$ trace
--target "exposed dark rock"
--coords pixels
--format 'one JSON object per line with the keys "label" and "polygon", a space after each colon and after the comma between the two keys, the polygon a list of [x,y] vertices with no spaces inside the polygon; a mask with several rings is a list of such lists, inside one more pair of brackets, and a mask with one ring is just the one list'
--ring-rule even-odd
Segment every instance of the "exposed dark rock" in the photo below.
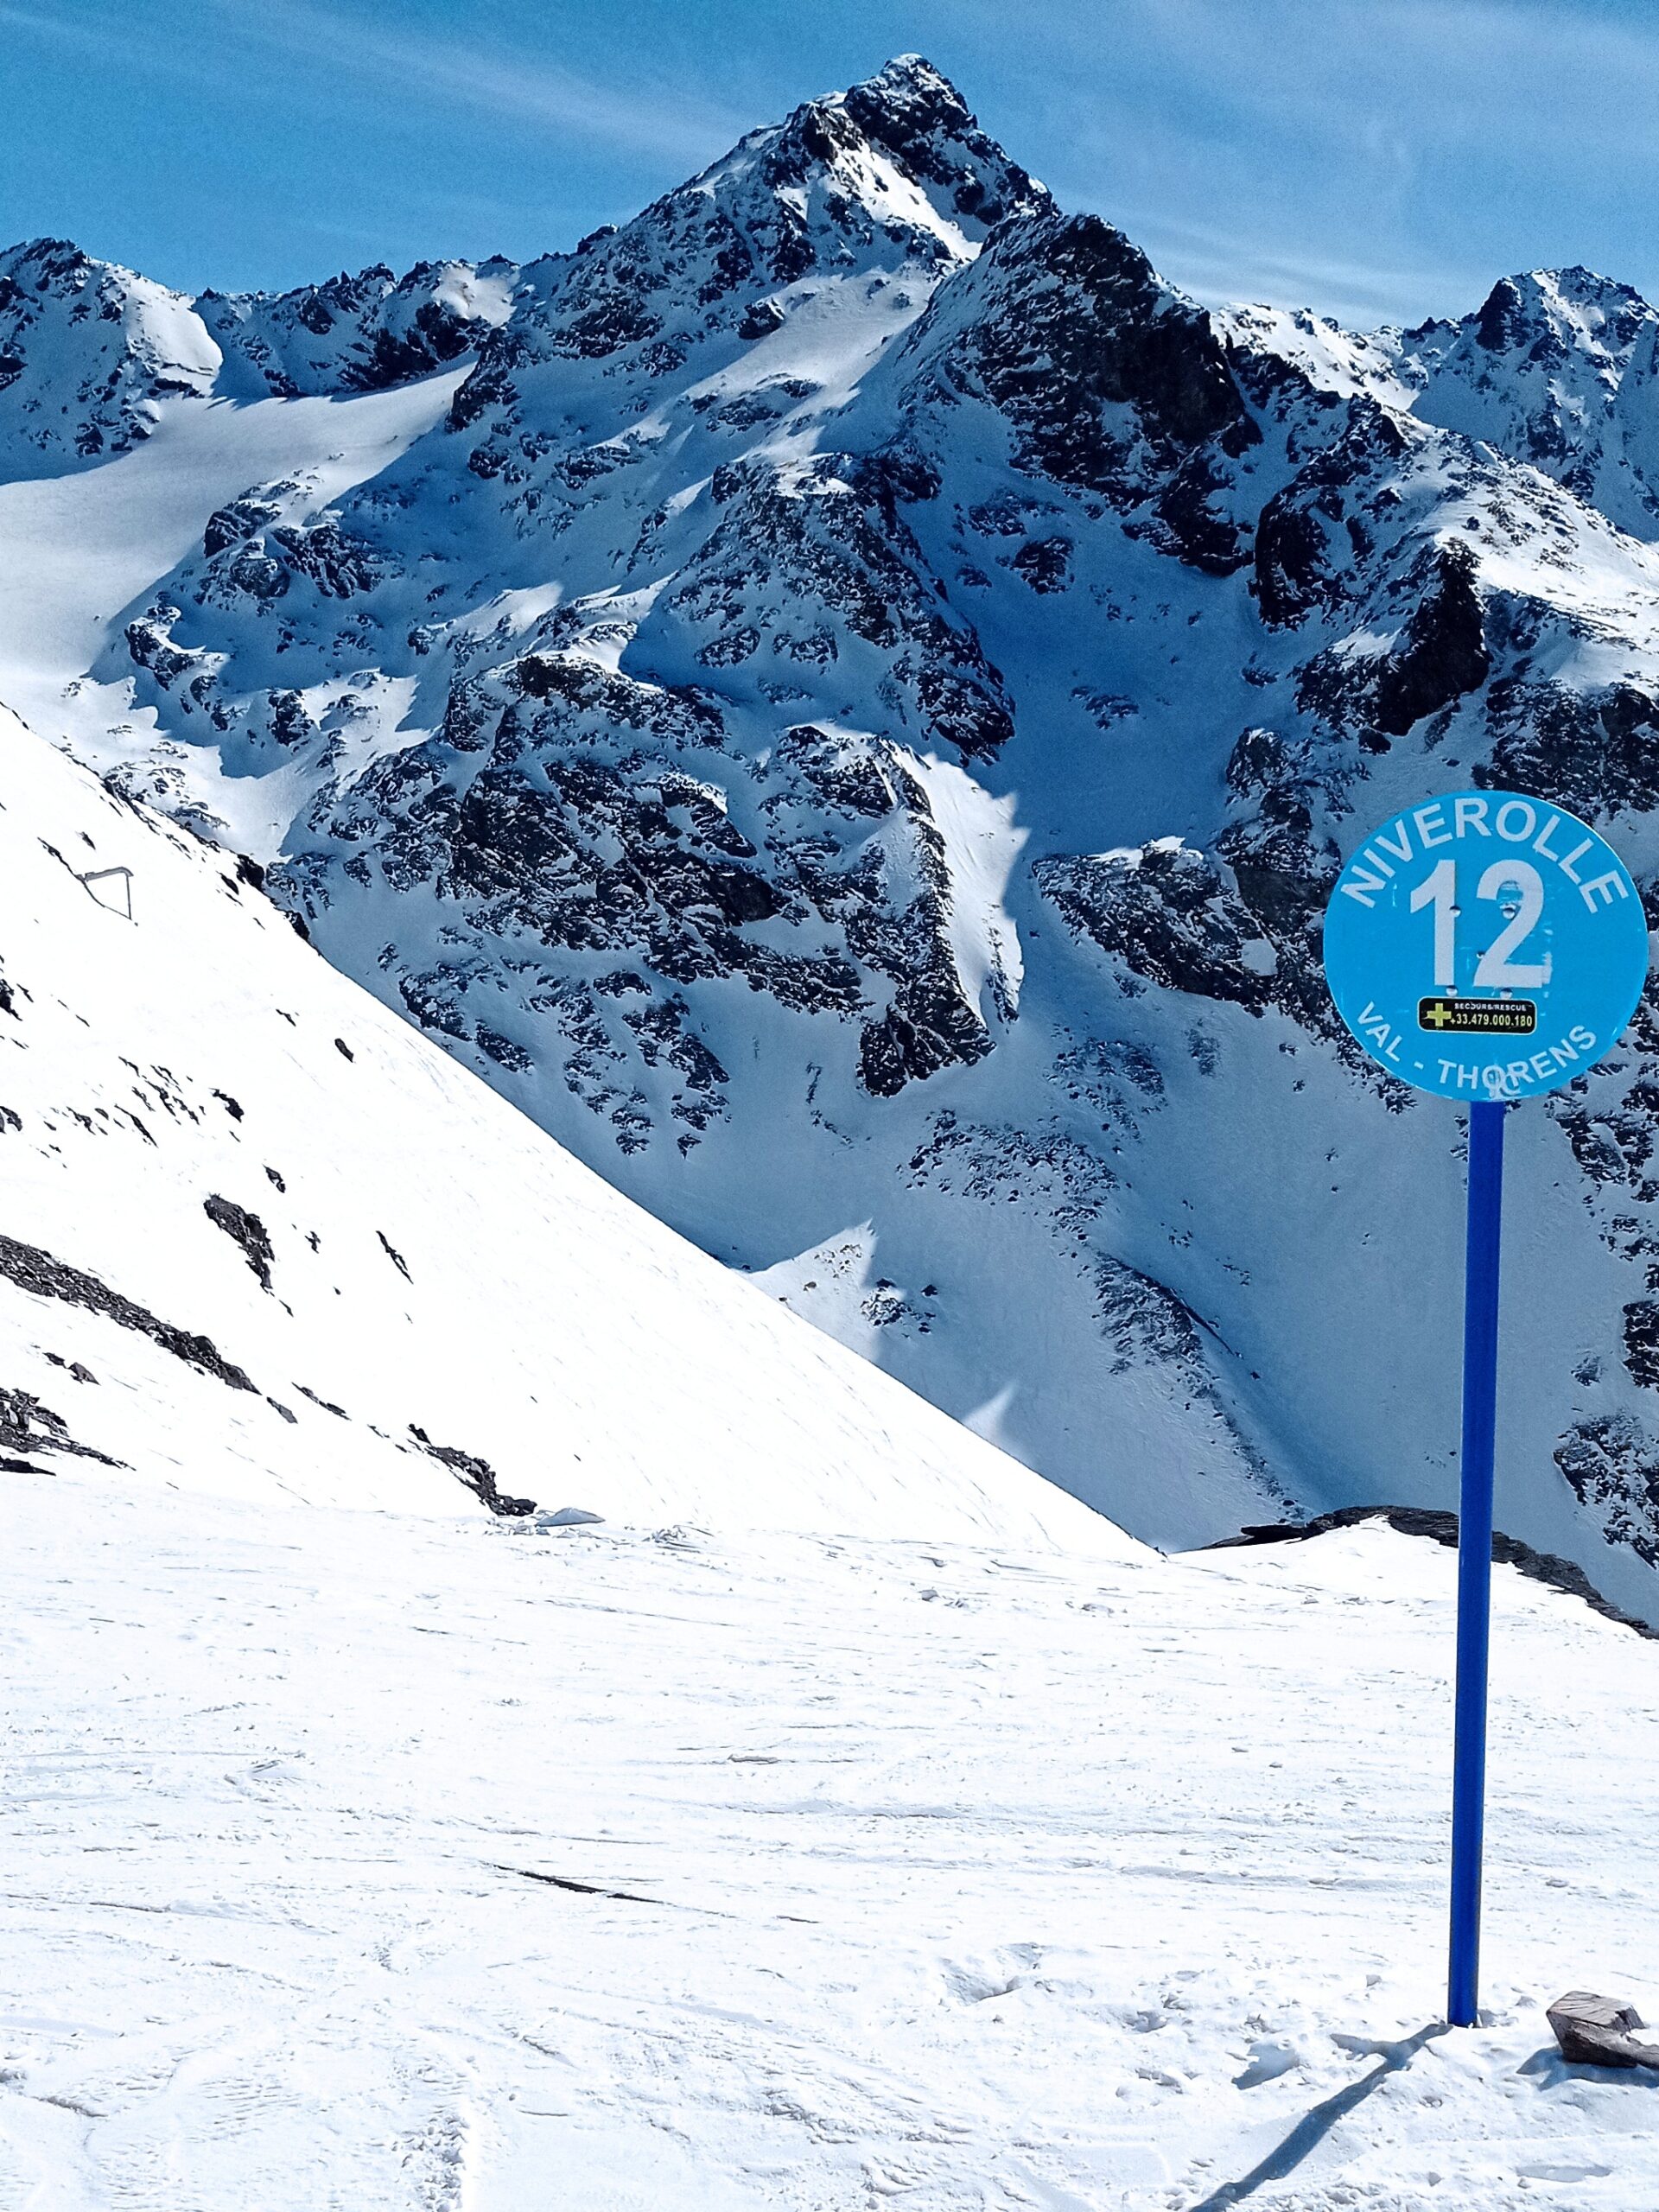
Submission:
{"label": "exposed dark rock", "polygon": [[909,1080],[925,1078],[950,1065],[969,1064],[992,1050],[991,1039],[977,1016],[963,1002],[959,989],[942,989],[925,980],[901,986],[885,1015],[864,1027],[860,1042],[860,1077],[866,1090],[877,1097],[895,1096]]}
{"label": "exposed dark rock", "polygon": [[0,1388],[0,1451],[14,1452],[54,1452],[84,1458],[113,1468],[124,1465],[100,1451],[73,1440],[65,1420],[28,1392]]}
{"label": "exposed dark rock", "polygon": [[970,758],[994,754],[1012,734],[1012,716],[1002,680],[969,625],[947,615],[928,580],[922,550],[893,503],[891,482],[836,455],[826,454],[798,469],[752,467],[729,474],[721,518],[677,583],[668,605],[691,628],[714,627],[726,639],[741,624],[757,629],[781,591],[802,613],[820,608],[830,620],[773,632],[773,652],[819,666],[839,657],[837,626],[891,657],[892,679],[908,692],[925,734]]}
{"label": "exposed dark rock", "polygon": [[1633,683],[1618,683],[1601,691],[1579,692],[1546,683],[1508,675],[1493,680],[1487,696],[1487,714],[1495,737],[1490,764],[1476,766],[1476,782],[1529,791],[1596,820],[1625,809],[1643,813],[1659,806],[1659,702]]}
{"label": "exposed dark rock", "polygon": [[[310,524],[270,530],[264,541],[268,556],[280,563],[290,575],[305,576],[322,595],[343,600],[371,590],[384,573],[384,564],[377,552],[362,539],[347,534],[333,517],[324,517]],[[272,595],[244,581],[243,589],[255,589],[255,596]],[[250,557],[244,554],[238,559],[245,563]]]}
{"label": "exposed dark rock", "polygon": [[213,1195],[204,1202],[204,1211],[209,1219],[239,1247],[249,1266],[265,1291],[270,1291],[273,1249],[268,1234],[258,1217],[221,1196]]}
{"label": "exposed dark rock", "polygon": [[1516,287],[1509,279],[1501,279],[1493,288],[1479,312],[1476,333],[1478,342],[1491,351],[1500,351],[1513,343],[1523,321],[1522,302]]}
{"label": "exposed dark rock", "polygon": [[1335,613],[1367,582],[1350,525],[1359,510],[1389,489],[1384,478],[1411,450],[1408,432],[1395,416],[1367,398],[1351,402],[1341,435],[1312,457],[1294,478],[1267,504],[1257,522],[1254,548],[1255,594],[1262,620],[1273,627],[1297,626],[1316,613]]}
{"label": "exposed dark rock", "polygon": [[332,1415],[342,1421],[349,1421],[351,1417],[343,1408],[322,1397],[306,1385],[296,1382],[294,1387],[300,1394],[323,1410],[328,1411]]}
{"label": "exposed dark rock", "polygon": [[1659,2069],[1659,2046],[1643,2040],[1639,2033],[1644,2024],[1635,2008],[1586,1991],[1570,1991],[1547,2009],[1547,2018],[1567,2063],[1626,2069],[1640,2067]]}
{"label": "exposed dark rock", "polygon": [[1633,1380],[1641,1387],[1659,1389],[1659,1300],[1649,1299],[1628,1303],[1624,1309],[1624,1339],[1625,1364]]}
{"label": "exposed dark rock", "polygon": [[1376,680],[1375,714],[1381,728],[1393,735],[1403,735],[1419,720],[1439,710],[1484,683],[1492,664],[1484,639],[1481,604],[1474,582],[1474,561],[1466,546],[1454,543],[1436,548],[1427,587]]}
{"label": "exposed dark rock", "polygon": [[1340,872],[1340,855],[1333,841],[1315,832],[1310,804],[1295,789],[1272,785],[1262,791],[1255,816],[1230,824],[1217,839],[1217,850],[1231,868],[1241,899],[1282,952],[1286,943],[1320,917]]}
{"label": "exposed dark rock", "polygon": [[1237,797],[1249,799],[1271,789],[1283,787],[1291,779],[1293,772],[1289,749],[1281,737],[1271,729],[1256,727],[1244,729],[1232,749],[1225,772],[1228,788]]}
{"label": "exposed dark rock", "polygon": [[129,623],[124,632],[130,655],[134,664],[148,671],[165,691],[192,667],[193,656],[173,644],[162,623],[151,618]]}
{"label": "exposed dark rock", "polygon": [[203,554],[211,560],[232,546],[244,542],[281,518],[282,509],[276,503],[250,496],[232,501],[214,512],[204,529]]}
{"label": "exposed dark rock", "polygon": [[[1162,284],[1139,249],[1097,216],[1065,217],[1045,209],[1002,225],[970,273],[938,297],[907,345],[931,381],[982,391],[1013,426],[1019,463],[1060,482],[1100,493],[1126,510],[1154,493],[1194,448],[1215,439],[1240,452],[1260,438],[1206,313]],[[1187,496],[1189,529],[1208,490],[1195,479]],[[934,355],[935,326],[950,311],[953,333]],[[1176,500],[1168,524],[1180,552],[1186,537],[1174,528],[1183,506]],[[963,314],[963,288],[972,294],[974,312]]]}
{"label": "exposed dark rock", "polygon": [[[1554,1454],[1555,1463],[1580,1500],[1594,1516],[1608,1544],[1626,1546],[1649,1566],[1659,1566],[1659,1447],[1643,1425],[1628,1414],[1613,1414],[1581,1419],[1560,1440]],[[1651,1370],[1651,1346],[1638,1340],[1633,1357],[1647,1372]],[[1651,1327],[1650,1316],[1638,1321],[1638,1338],[1646,1337]],[[1627,1344],[1627,1362],[1633,1357]]]}
{"label": "exposed dark rock", "polygon": [[46,1252],[0,1235],[0,1273],[19,1287],[39,1297],[64,1300],[149,1338],[170,1354],[238,1390],[254,1391],[255,1386],[243,1370],[225,1359],[207,1338],[175,1328],[87,1273],[67,1265]]}
{"label": "exposed dark rock", "polygon": [[990,228],[1017,209],[1046,200],[1044,190],[982,131],[955,87],[919,55],[906,55],[889,64],[874,79],[849,89],[843,99],[845,113],[871,143],[885,150],[914,179],[949,188],[957,213]]}
{"label": "exposed dark rock", "polygon": [[1073,931],[1122,960],[1128,972],[1173,988],[1239,1004],[1259,1014],[1273,999],[1269,976],[1246,963],[1243,948],[1262,935],[1259,923],[1205,855],[1173,839],[1153,842],[1134,855],[1039,862],[1035,872],[1039,886]]}
{"label": "exposed dark rock", "polygon": [[494,1471],[486,1460],[453,1446],[435,1445],[423,1429],[411,1422],[409,1430],[423,1451],[450,1469],[480,1500],[494,1516],[518,1519],[536,1511],[535,1500],[507,1497],[499,1491]]}
{"label": "exposed dark rock", "polygon": [[1063,590],[1070,578],[1072,546],[1070,539],[1058,535],[1026,543],[1013,556],[1012,565],[1038,593],[1045,593]]}

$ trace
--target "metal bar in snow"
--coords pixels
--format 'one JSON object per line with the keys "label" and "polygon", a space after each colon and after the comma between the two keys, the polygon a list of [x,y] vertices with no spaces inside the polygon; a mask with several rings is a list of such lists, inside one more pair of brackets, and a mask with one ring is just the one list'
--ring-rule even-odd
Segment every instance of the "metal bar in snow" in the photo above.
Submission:
{"label": "metal bar in snow", "polygon": [[1494,1099],[1470,1108],[1456,1661],[1455,1731],[1447,2018],[1452,2025],[1474,2025],[1478,2013],[1489,1659],[1504,1104]]}

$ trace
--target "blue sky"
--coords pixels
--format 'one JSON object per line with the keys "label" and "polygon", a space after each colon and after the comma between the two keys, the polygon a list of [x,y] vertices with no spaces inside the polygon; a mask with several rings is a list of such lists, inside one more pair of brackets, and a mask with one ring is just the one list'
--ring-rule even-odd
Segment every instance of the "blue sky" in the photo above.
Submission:
{"label": "blue sky", "polygon": [[0,242],[52,232],[185,289],[284,285],[371,262],[501,251],[524,259],[621,218],[801,99],[868,75],[894,51],[921,50],[955,79],[987,126],[1072,208],[1095,208],[1128,229],[1169,275],[1205,297],[1262,296],[1370,322],[1468,308],[1509,270],[1581,260],[1659,296],[1659,6],[1649,0],[0,0]]}

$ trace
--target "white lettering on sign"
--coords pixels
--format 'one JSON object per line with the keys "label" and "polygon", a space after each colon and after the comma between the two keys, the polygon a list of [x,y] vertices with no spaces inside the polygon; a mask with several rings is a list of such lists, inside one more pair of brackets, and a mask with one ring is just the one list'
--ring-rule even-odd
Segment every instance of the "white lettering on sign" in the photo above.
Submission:
{"label": "white lettering on sign", "polygon": [[[1546,988],[1551,979],[1551,958],[1547,953],[1541,963],[1516,963],[1510,957],[1532,932],[1544,910],[1543,880],[1532,863],[1516,858],[1495,861],[1482,874],[1476,893],[1480,899],[1497,899],[1512,886],[1519,893],[1516,909],[1476,967],[1473,981],[1476,987],[1510,990]],[[1452,864],[1439,863],[1435,874]]]}
{"label": "white lettering on sign", "polygon": [[1371,1041],[1371,1049],[1377,1057],[1397,1062],[1401,1056],[1401,1039],[1387,1019],[1379,1014],[1372,1002],[1368,1000],[1359,1017],[1357,1026]]}
{"label": "white lettering on sign", "polygon": [[1455,991],[1455,862],[1449,859],[1439,861],[1410,895],[1410,912],[1415,913],[1432,902],[1433,908],[1433,988],[1445,995]]}
{"label": "white lettering on sign", "polygon": [[1611,906],[1614,892],[1621,899],[1629,896],[1626,884],[1620,872],[1611,870],[1581,886],[1580,893],[1587,907],[1593,912],[1595,908],[1595,894],[1599,892],[1604,906]]}
{"label": "white lettering on sign", "polygon": [[1586,837],[1566,854],[1558,850],[1552,836],[1562,825],[1560,813],[1546,810],[1541,823],[1539,808],[1528,800],[1507,799],[1493,814],[1486,798],[1464,796],[1450,803],[1452,821],[1446,822],[1447,802],[1433,802],[1398,817],[1355,855],[1341,891],[1365,908],[1375,908],[1376,894],[1385,891],[1402,866],[1453,841],[1497,836],[1510,845],[1524,846],[1556,868],[1577,888],[1592,912],[1630,895],[1621,874],[1613,870],[1585,882],[1578,866],[1594,849],[1596,840]]}
{"label": "white lettering on sign", "polygon": [[[1376,901],[1370,894],[1386,889],[1386,879],[1382,874],[1362,875],[1357,873],[1351,873],[1342,887],[1345,893],[1367,908],[1373,908]],[[1361,860],[1368,867],[1377,866],[1370,854],[1361,855]],[[1357,870],[1361,861],[1356,861],[1352,867]]]}
{"label": "white lettering on sign", "polygon": [[1491,1063],[1479,1069],[1441,1058],[1439,1064],[1441,1084],[1473,1090],[1482,1087],[1493,1096],[1512,1095],[1528,1078],[1542,1081],[1591,1056],[1597,1044],[1596,1034],[1581,1025],[1574,1025],[1562,1039],[1533,1054],[1529,1058],[1505,1064]]}
{"label": "white lettering on sign", "polygon": [[1456,1063],[1442,1058],[1440,1063],[1440,1078],[1442,1084],[1449,1084],[1474,1090],[1478,1088],[1478,1071],[1472,1064]]}

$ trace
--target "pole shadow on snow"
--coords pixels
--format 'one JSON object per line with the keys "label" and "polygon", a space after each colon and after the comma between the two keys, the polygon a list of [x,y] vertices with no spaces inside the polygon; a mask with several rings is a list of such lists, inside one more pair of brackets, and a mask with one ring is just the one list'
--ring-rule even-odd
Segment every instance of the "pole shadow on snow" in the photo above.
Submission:
{"label": "pole shadow on snow", "polygon": [[1190,2209],[1190,2212],[1228,2212],[1268,2183],[1282,2180],[1293,2172],[1344,2118],[1368,2097],[1390,2075],[1402,2070],[1430,2041],[1448,2032],[1448,2024],[1437,2021],[1398,2043],[1371,2043],[1347,2037],[1336,2038],[1342,2047],[1357,2054],[1378,2056],[1381,2064],[1320,2103],[1301,2119],[1281,2142],[1247,2175],[1222,2186]]}

